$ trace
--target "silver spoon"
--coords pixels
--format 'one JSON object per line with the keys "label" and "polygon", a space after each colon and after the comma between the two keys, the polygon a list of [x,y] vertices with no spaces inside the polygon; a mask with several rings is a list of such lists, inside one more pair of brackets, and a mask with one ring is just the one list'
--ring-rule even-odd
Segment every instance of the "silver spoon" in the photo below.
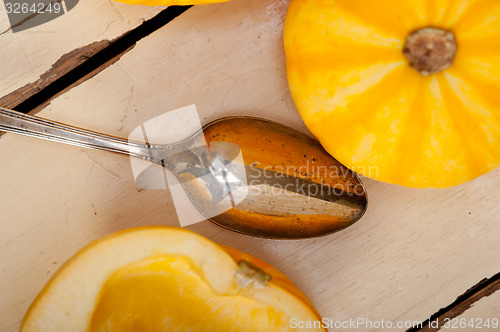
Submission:
{"label": "silver spoon", "polygon": [[0,108],[0,130],[41,138],[82,147],[115,152],[139,158],[168,169],[178,178],[192,203],[206,218],[223,227],[245,234],[262,237],[287,239],[315,237],[328,234],[349,226],[361,218],[368,206],[365,188],[357,176],[325,152],[317,141],[293,129],[271,121],[250,117],[230,117],[213,121],[187,139],[173,144],[158,145],[131,141],[71,126],[10,110]]}

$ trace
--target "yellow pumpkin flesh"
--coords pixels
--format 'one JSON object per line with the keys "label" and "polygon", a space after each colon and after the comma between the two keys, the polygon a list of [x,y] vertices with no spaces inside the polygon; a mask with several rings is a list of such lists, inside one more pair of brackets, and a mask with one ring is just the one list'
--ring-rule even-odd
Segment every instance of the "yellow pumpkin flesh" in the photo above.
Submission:
{"label": "yellow pumpkin flesh", "polygon": [[[284,37],[289,85],[293,99],[305,123],[329,153],[346,166],[363,175],[382,181],[410,187],[450,187],[471,180],[500,166],[500,1],[493,0],[292,0],[286,17]],[[449,67],[431,74],[416,69],[405,53],[410,34],[426,28],[435,28],[453,35],[457,50]],[[427,57],[438,51],[440,44],[425,44]]]}
{"label": "yellow pumpkin flesh", "polygon": [[[218,245],[193,232],[179,228],[165,227],[148,227],[129,230],[111,235],[89,245],[62,266],[37,297],[26,314],[20,332],[64,331],[83,332],[114,331],[118,332],[191,331],[292,331],[290,320],[320,322],[321,318],[305,295],[285,276],[276,269],[252,256],[228,247]],[[318,327],[312,331],[325,331]]]}

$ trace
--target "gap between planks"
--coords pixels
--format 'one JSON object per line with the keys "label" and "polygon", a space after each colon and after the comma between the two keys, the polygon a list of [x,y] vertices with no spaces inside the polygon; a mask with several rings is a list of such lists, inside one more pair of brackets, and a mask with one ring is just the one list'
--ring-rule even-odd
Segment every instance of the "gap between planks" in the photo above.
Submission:
{"label": "gap between planks", "polygon": [[[137,42],[167,24],[190,8],[192,6],[170,6],[152,18],[145,21],[139,26],[110,41],[102,40],[74,50],[64,55],[46,72],[35,82],[29,83],[13,92],[0,98],[0,106],[25,113],[35,113],[47,106],[51,100],[94,76],[120,59],[122,55],[126,53],[134,47]],[[439,310],[429,318],[423,322],[421,327],[414,327],[407,330],[407,332],[419,332],[438,331],[445,323],[445,319],[450,319],[460,316],[477,301],[492,294],[500,289],[500,272],[491,278],[484,279],[461,295],[452,303],[448,306]],[[436,320],[440,321],[438,327],[430,327],[429,323]]]}
{"label": "gap between planks", "polygon": [[[439,331],[447,321],[457,317],[464,313],[467,310],[476,302],[483,298],[491,295],[500,289],[500,272],[490,278],[485,278],[461,295],[452,303],[448,306],[439,310],[429,318],[423,322],[421,327],[414,327],[407,330],[406,332],[430,332]],[[431,322],[435,322],[438,321],[437,327],[428,325]]]}

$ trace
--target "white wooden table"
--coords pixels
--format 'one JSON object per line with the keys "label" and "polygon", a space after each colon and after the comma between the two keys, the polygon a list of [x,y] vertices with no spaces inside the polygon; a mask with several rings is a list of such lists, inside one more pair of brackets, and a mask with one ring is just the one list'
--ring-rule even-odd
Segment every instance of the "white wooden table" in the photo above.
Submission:
{"label": "white wooden table", "polygon": [[[233,233],[206,221],[187,227],[213,240],[250,253],[270,263],[289,276],[311,299],[323,317],[340,322],[362,318],[375,324],[381,320],[406,323],[426,320],[441,308],[448,307],[443,317],[472,318],[500,318],[500,279],[500,200],[500,173],[499,169],[461,186],[442,190],[415,190],[363,179],[369,194],[369,209],[361,221],[339,233],[311,240],[284,241],[261,239]],[[228,115],[251,115],[274,120],[307,132],[295,108],[287,87],[282,32],[288,0],[235,0],[226,3],[193,7],[144,38],[118,57],[31,109],[39,116],[124,138],[138,125],[162,113],[195,103],[203,123]],[[16,331],[32,300],[62,263],[88,242],[118,230],[143,225],[179,225],[170,192],[166,190],[143,190],[135,184],[128,157],[58,144],[12,134],[3,134],[0,140],[0,331]],[[163,7],[131,6],[110,1],[83,0],[70,12],[48,23],[17,33],[11,33],[5,9],[0,7],[0,106],[13,108],[45,86],[109,45],[105,42],[121,36],[162,11]],[[495,277],[490,281],[491,295],[480,297],[471,309],[458,314],[456,298],[485,278]],[[386,330],[361,325],[359,331]],[[67,62],[67,53],[79,55]]]}

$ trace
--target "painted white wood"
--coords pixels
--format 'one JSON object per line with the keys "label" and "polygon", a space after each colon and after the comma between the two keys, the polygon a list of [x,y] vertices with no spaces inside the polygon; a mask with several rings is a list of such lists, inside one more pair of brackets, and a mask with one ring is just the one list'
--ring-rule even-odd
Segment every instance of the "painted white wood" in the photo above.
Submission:
{"label": "painted white wood", "polygon": [[481,331],[496,331],[500,330],[500,292],[497,292],[487,297],[483,298],[474,304],[471,308],[467,310],[461,315],[455,318],[445,322],[446,325],[439,331],[445,332],[461,331],[469,331],[481,329]]}
{"label": "painted white wood", "polygon": [[[442,190],[424,190],[410,189],[365,179],[369,197],[369,210],[360,222],[345,230],[323,238],[295,241],[282,241],[252,238],[222,229],[206,221],[188,227],[216,241],[250,253],[276,266],[290,277],[310,298],[324,317],[336,321],[363,318],[372,321],[421,321],[448,304],[477,282],[498,272],[500,268],[500,169],[461,186]],[[171,23],[141,41],[117,62],[86,82],[60,96],[37,115],[86,128],[124,137],[143,122],[167,111],[195,103],[203,123],[228,115],[253,115],[278,121],[307,132],[293,104],[287,86],[281,33],[288,1],[258,0],[235,0],[227,3],[192,8]],[[0,137],[0,270],[0,321],[5,331],[14,331],[33,298],[62,263],[88,242],[115,231],[135,226],[152,225],[179,225],[169,191],[141,189],[134,184],[129,159],[105,152],[92,151],[10,134]],[[359,331],[378,330],[360,326]]]}
{"label": "painted white wood", "polygon": [[136,27],[159,12],[166,7],[132,6],[110,0],[81,0],[74,8],[56,19],[32,28],[14,33],[10,29],[10,24],[4,2],[0,4],[0,64],[0,96],[3,96],[29,83],[34,82],[58,60],[65,54],[78,48],[83,47],[97,41],[111,40]]}

